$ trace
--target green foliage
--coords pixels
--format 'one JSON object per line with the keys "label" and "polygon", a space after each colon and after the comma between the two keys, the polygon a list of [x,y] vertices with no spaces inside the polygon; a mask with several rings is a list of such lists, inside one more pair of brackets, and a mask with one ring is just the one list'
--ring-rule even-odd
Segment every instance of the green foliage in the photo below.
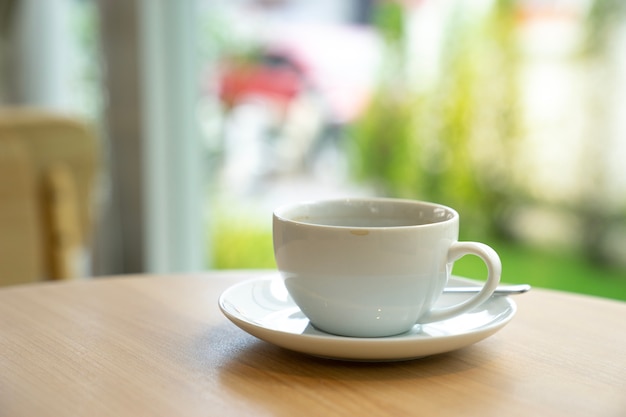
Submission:
{"label": "green foliage", "polygon": [[402,41],[405,29],[404,24],[404,16],[402,7],[399,2],[389,1],[378,1],[376,5],[374,17],[374,25],[382,35],[388,42],[395,43]]}
{"label": "green foliage", "polygon": [[597,54],[605,47],[609,41],[610,32],[615,30],[616,26],[620,26],[626,13],[626,3],[622,0],[594,0],[591,5],[587,20],[587,30],[586,43],[584,48],[586,53],[591,54]]}
{"label": "green foliage", "polygon": [[352,127],[351,134],[356,139],[352,143],[354,150],[358,156],[352,159],[357,178],[372,181],[389,194],[401,197],[413,197],[420,175],[420,169],[414,158],[418,151],[419,142],[412,140],[414,118],[412,114],[412,105],[410,97],[393,96],[389,94],[378,94],[372,106],[370,106],[359,122]]}
{"label": "green foliage", "polygon": [[447,204],[459,209],[466,220],[462,225],[463,230],[475,233],[490,233],[497,229],[499,216],[516,192],[507,181],[510,176],[510,159],[519,128],[517,104],[516,69],[517,58],[512,23],[513,11],[509,1],[500,1],[491,11],[477,22],[466,19],[462,8],[450,16],[440,64],[441,72],[434,85],[420,90],[413,88],[398,69],[404,67],[402,58],[396,54],[401,49],[391,44],[389,48],[390,61],[400,61],[383,76],[377,93],[368,110],[350,129],[355,175],[357,179],[375,184],[383,195],[431,200]]}

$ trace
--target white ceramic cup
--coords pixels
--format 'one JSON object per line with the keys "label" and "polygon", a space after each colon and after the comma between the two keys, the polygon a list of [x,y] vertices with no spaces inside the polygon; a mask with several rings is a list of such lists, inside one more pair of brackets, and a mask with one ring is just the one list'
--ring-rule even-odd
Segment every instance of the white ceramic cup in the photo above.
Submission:
{"label": "white ceramic cup", "polygon": [[[501,263],[497,253],[487,245],[475,242],[458,242],[459,216],[454,209],[438,204],[409,200],[374,198],[360,198],[315,201],[291,204],[275,209],[273,217],[273,237],[275,260],[289,294],[314,326],[323,331],[337,335],[357,337],[381,337],[399,334],[410,330],[414,325],[443,320],[462,314],[478,306],[489,298],[500,281]],[[469,254],[481,257],[487,267],[488,277],[481,291],[467,300],[451,307],[432,309],[450,276],[454,261]]]}

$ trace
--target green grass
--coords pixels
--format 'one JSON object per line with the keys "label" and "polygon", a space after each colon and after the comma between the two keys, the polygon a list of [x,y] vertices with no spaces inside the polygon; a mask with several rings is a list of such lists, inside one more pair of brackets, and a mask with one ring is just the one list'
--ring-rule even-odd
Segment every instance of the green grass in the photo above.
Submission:
{"label": "green grass", "polygon": [[[528,283],[535,287],[549,288],[610,298],[626,301],[626,270],[622,269],[604,267],[592,264],[576,253],[558,252],[553,253],[535,248],[507,242],[488,242],[499,253],[503,266],[502,282],[511,283]],[[244,223],[229,223],[229,227],[221,226],[214,230],[213,266],[218,269],[275,269],[273,254],[271,232],[262,227]],[[481,260],[473,256],[466,256],[455,263],[453,274],[476,279],[485,279],[487,270]]]}
{"label": "green grass", "polygon": [[269,231],[264,228],[250,224],[235,222],[229,222],[230,226],[216,225],[213,231],[213,253],[211,257],[213,263],[213,267],[217,269],[275,269],[276,266],[273,255],[273,247],[271,231]]}
{"label": "green grass", "polygon": [[[503,267],[502,281],[510,283],[528,283],[535,287],[549,288],[622,300],[626,301],[626,270],[593,264],[579,254],[572,252],[552,252],[509,242],[489,243],[500,255]],[[453,272],[458,275],[476,278],[484,278],[486,274],[486,269],[481,261],[475,257],[464,257],[456,263]]]}

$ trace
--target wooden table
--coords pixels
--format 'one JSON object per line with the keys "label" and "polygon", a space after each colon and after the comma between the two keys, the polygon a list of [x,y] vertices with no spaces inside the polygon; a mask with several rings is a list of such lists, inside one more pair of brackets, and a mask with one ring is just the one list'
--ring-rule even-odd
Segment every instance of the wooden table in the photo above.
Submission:
{"label": "wooden table", "polygon": [[9,287],[0,290],[0,416],[307,416],[372,416],[376,415],[501,416],[626,417],[626,303],[539,289],[515,298],[519,309],[514,320],[494,336],[459,351],[405,362],[383,363],[353,363],[319,359],[284,350],[254,338],[233,325],[218,311],[217,296],[230,285],[265,273],[237,271],[176,276],[134,276]]}

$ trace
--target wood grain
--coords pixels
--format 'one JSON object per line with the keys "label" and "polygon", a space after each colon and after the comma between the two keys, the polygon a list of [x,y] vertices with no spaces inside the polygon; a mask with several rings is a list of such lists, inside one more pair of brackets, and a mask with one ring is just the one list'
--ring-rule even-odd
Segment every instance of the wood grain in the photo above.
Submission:
{"label": "wood grain", "polygon": [[623,320],[626,315],[626,303],[536,289],[518,298],[518,315],[501,332],[473,346],[452,353],[398,363],[352,363],[318,359],[280,349],[248,335],[224,319],[217,306],[217,296],[231,284],[254,277],[256,273],[240,271],[172,276],[134,276],[6,287],[0,291],[0,416],[76,416],[80,415],[155,416],[290,416],[297,415],[352,416],[356,415],[519,416],[601,416],[622,417],[626,415],[626,334]]}

